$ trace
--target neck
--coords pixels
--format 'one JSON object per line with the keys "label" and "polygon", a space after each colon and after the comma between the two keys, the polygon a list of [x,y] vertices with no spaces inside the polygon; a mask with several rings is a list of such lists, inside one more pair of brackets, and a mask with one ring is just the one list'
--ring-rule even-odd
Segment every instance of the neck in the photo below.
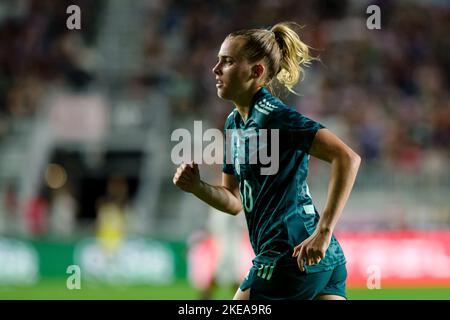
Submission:
{"label": "neck", "polygon": [[254,96],[261,88],[262,87],[257,87],[257,88],[250,90],[246,95],[241,98],[234,101],[234,103],[240,115],[244,122],[246,122],[250,112],[251,104],[252,100]]}

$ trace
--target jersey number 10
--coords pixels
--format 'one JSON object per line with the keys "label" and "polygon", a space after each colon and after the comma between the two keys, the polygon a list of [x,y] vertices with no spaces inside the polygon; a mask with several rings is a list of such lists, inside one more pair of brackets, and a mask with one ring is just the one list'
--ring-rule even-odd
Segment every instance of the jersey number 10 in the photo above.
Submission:
{"label": "jersey number 10", "polygon": [[240,191],[242,201],[246,212],[251,212],[253,208],[253,200],[252,189],[250,185],[247,180],[244,180],[244,188],[243,193]]}

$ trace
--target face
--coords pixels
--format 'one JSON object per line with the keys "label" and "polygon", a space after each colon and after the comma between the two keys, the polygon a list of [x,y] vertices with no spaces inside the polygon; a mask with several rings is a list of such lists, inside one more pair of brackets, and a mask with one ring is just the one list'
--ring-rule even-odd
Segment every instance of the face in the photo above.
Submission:
{"label": "face", "polygon": [[217,93],[220,98],[233,101],[238,101],[243,97],[247,96],[252,89],[255,83],[255,79],[252,76],[252,67],[241,52],[242,45],[244,44],[245,39],[237,37],[238,38],[227,38],[222,44],[218,56],[218,61],[212,70],[216,78]]}

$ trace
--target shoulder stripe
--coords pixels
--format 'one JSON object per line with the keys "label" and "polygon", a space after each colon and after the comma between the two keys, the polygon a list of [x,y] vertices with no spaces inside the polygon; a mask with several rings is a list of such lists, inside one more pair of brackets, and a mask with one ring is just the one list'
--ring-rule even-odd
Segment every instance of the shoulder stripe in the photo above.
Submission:
{"label": "shoulder stripe", "polygon": [[262,266],[259,266],[257,276],[261,277],[262,271],[264,267],[264,265],[260,265]]}
{"label": "shoulder stripe", "polygon": [[265,279],[268,273],[270,267],[269,265],[265,265],[264,268],[263,275],[262,273],[262,278]]}
{"label": "shoulder stripe", "polygon": [[258,105],[255,105],[256,110],[257,110],[262,113],[268,115],[269,115],[269,112],[265,110],[258,107]]}
{"label": "shoulder stripe", "polygon": [[272,276],[273,271],[275,266],[273,264],[270,268],[269,274],[267,276],[267,280],[270,280]]}
{"label": "shoulder stripe", "polygon": [[[265,98],[258,103],[260,103],[271,106],[272,107],[276,108],[278,107],[274,105],[269,101]],[[272,98],[271,100],[273,100]]]}
{"label": "shoulder stripe", "polygon": [[231,117],[234,113],[236,109],[236,108],[232,110],[232,112],[228,115],[227,119]]}
{"label": "shoulder stripe", "polygon": [[259,102],[258,105],[259,106],[269,111],[272,111],[274,109],[278,108],[278,107],[272,104],[267,102],[268,103],[263,103]]}

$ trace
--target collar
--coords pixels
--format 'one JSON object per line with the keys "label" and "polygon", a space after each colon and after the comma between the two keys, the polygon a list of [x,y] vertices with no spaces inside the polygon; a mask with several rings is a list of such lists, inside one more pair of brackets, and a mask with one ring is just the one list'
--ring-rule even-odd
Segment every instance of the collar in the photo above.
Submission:
{"label": "collar", "polygon": [[[269,90],[265,87],[261,87],[254,95],[251,100],[249,114],[245,123],[244,121],[244,125],[248,123],[248,121],[252,118],[254,111],[254,105],[260,100],[264,97],[271,94]],[[236,109],[235,120],[236,125],[237,125],[242,121],[243,121],[238,111]]]}
{"label": "collar", "polygon": [[267,95],[270,95],[270,91],[265,87],[261,87],[254,95],[251,101],[250,105],[253,110],[254,103],[255,104],[263,97]]}

